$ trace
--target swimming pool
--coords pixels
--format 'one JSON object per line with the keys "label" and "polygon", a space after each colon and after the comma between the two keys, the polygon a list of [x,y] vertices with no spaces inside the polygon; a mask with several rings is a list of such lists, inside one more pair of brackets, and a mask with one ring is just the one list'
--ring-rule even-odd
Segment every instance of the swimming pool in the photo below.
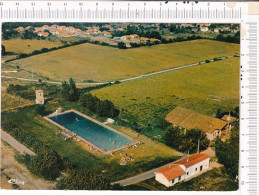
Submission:
{"label": "swimming pool", "polygon": [[126,145],[133,143],[133,141],[129,138],[121,133],[117,132],[111,128],[97,121],[89,117],[85,117],[80,114],[73,111],[70,111],[63,114],[56,115],[48,117],[48,118],[56,123],[61,126],[64,127],[70,131],[75,133],[79,136],[92,144],[98,148],[103,150],[106,152],[110,151],[114,149],[120,148]]}

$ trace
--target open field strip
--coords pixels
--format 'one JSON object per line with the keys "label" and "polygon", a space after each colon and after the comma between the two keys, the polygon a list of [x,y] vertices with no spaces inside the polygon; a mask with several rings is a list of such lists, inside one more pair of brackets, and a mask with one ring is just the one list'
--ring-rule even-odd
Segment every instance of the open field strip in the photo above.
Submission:
{"label": "open field strip", "polygon": [[[234,44],[209,40],[195,40],[191,41],[179,42],[176,43],[155,45],[150,47],[143,47],[123,50],[118,48],[106,47],[87,43],[42,54],[10,62],[3,64],[3,67],[8,66],[16,67],[18,63],[22,69],[34,72],[55,81],[60,81],[67,80],[71,77],[75,79],[75,81],[82,83],[90,80],[93,82],[105,82],[117,80],[121,80],[143,74],[144,73],[150,73],[175,67],[199,62],[208,59],[212,59],[216,57],[239,54],[239,44]],[[23,77],[22,72],[19,77]]]}
{"label": "open field strip", "polygon": [[50,48],[57,47],[63,45],[60,41],[53,42],[46,40],[40,40],[18,39],[12,39],[8,40],[3,40],[1,44],[5,46],[6,52],[8,52],[17,54],[22,53],[26,53],[26,54],[30,53],[35,50],[39,50],[43,48]]}
{"label": "open field strip", "polygon": [[[201,62],[190,64],[173,68],[163,70],[155,72],[144,74],[139,75],[139,76],[128,78],[122,80],[118,80],[121,82],[125,82],[133,80],[143,78],[141,77],[146,77],[158,74],[165,73],[167,72],[176,70],[190,67],[204,64],[206,63],[205,61],[201,61]],[[26,81],[39,82],[39,80],[35,79],[21,78],[17,77],[3,76],[1,77],[9,79],[14,79]],[[108,84],[109,82],[102,82],[95,83],[97,82],[94,82],[90,83],[76,83],[76,85],[82,85],[80,86],[91,85],[95,85]],[[62,82],[55,81],[51,81],[43,80],[40,82],[43,82],[53,84],[62,84]],[[218,59],[222,60],[234,57],[236,56],[225,56],[223,57],[218,57]],[[208,60],[211,62],[212,62],[215,60],[213,59]],[[115,81],[110,81],[110,83],[115,83]],[[18,72],[16,71],[7,71],[8,72]],[[3,72],[7,72],[5,71],[3,71]]]}
{"label": "open field strip", "polygon": [[[239,57],[238,57],[207,63],[200,66],[194,66],[189,68],[181,69],[161,74],[153,75],[147,78],[142,78],[125,82],[100,89],[92,92],[93,94],[102,99],[108,99],[124,110],[121,114],[123,118],[127,119],[128,117],[139,122],[144,125],[153,124],[166,116],[171,110],[177,106],[182,106],[203,114],[214,116],[218,108],[225,110],[229,110],[239,105]],[[207,100],[208,95],[215,95],[220,97],[222,101]]]}
{"label": "open field strip", "polygon": [[12,110],[17,108],[26,106],[35,104],[35,101],[30,100],[22,98],[23,97],[16,96],[9,94],[5,91],[2,91],[1,96],[1,111],[3,111]]}

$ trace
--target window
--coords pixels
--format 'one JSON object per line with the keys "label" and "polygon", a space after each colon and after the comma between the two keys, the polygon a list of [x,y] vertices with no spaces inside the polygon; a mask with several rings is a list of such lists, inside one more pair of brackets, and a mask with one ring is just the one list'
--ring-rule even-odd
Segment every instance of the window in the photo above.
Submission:
{"label": "window", "polygon": [[200,171],[202,171],[203,167],[204,166],[200,166]]}
{"label": "window", "polygon": [[172,179],[172,185],[174,183],[175,179]]}
{"label": "window", "polygon": [[197,168],[194,170],[197,171]]}
{"label": "window", "polygon": [[181,176],[179,176],[178,179],[179,182],[181,180]]}
{"label": "window", "polygon": [[187,177],[189,174],[189,172],[187,172]]}

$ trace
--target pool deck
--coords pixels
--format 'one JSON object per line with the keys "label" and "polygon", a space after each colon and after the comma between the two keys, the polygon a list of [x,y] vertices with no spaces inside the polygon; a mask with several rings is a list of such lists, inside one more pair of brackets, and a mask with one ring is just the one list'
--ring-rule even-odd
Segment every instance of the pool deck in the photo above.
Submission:
{"label": "pool deck", "polygon": [[[49,115],[44,117],[45,119],[54,124],[60,128],[65,132],[74,137],[80,140],[88,145],[105,154],[109,154],[120,150],[131,146],[140,143],[138,140],[136,140],[129,136],[104,124],[82,113],[73,109],[72,109],[59,113],[57,113],[55,112]],[[86,140],[80,136],[61,125],[50,119],[48,118],[51,117],[61,115],[62,115],[69,112],[73,112],[86,118],[89,120],[93,121],[93,122],[110,130],[125,137],[126,137],[132,141],[132,143],[125,145],[121,147],[116,148],[110,151],[106,151],[102,148],[100,148],[96,146],[90,142]]]}

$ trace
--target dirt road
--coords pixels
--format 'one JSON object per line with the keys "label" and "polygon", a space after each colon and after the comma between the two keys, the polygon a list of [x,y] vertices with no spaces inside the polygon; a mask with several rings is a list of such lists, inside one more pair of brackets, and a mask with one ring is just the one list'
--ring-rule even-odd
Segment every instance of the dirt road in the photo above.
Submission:
{"label": "dirt road", "polygon": [[31,173],[30,172],[25,165],[20,163],[15,159],[15,155],[20,155],[20,153],[19,153],[6,143],[5,143],[1,139],[1,189],[13,189],[14,187],[15,186],[9,183],[11,179],[15,179],[15,183],[17,183],[19,189],[30,190],[46,190],[55,189],[55,184],[56,183],[47,181],[36,176]]}

